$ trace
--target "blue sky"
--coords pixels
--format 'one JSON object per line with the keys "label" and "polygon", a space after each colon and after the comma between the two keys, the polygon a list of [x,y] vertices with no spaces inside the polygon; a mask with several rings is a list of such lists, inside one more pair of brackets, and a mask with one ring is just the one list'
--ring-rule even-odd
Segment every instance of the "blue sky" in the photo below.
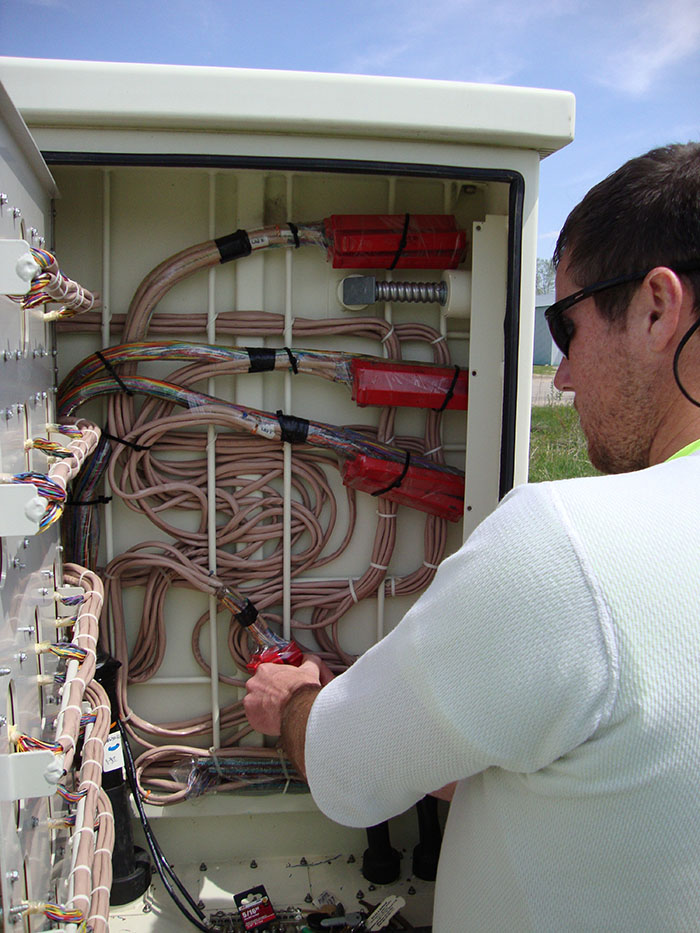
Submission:
{"label": "blue sky", "polygon": [[106,0],[0,0],[0,55],[325,71],[496,83],[572,90],[578,99],[575,143],[542,162],[538,255],[550,257],[556,235],[568,212],[590,186],[630,157],[667,142],[700,139],[700,0],[417,0],[324,0],[258,0],[254,3],[237,0]]}

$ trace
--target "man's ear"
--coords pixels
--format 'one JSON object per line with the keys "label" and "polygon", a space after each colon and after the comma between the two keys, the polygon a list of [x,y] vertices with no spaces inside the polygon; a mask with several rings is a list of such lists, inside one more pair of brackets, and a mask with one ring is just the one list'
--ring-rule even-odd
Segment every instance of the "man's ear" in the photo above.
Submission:
{"label": "man's ear", "polygon": [[677,274],[671,268],[660,266],[650,271],[645,278],[638,296],[643,302],[645,335],[650,349],[655,352],[663,352],[671,344],[676,345],[681,335],[680,331],[685,328],[683,314],[685,297],[683,285]]}

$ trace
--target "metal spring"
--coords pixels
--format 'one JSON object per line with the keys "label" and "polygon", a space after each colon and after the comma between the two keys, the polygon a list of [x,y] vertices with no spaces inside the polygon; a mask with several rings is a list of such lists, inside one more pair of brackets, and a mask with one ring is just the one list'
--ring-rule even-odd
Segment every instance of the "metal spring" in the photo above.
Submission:
{"label": "metal spring", "polygon": [[411,282],[375,281],[375,300],[403,302],[433,302],[443,305],[447,299],[447,284],[443,282]]}

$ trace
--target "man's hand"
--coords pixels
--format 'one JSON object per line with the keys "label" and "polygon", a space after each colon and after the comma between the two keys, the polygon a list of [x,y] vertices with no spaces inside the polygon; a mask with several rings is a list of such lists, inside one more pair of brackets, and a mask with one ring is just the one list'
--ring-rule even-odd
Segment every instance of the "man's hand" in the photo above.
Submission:
{"label": "man's hand", "polygon": [[290,697],[300,688],[308,684],[320,687],[329,682],[334,676],[322,660],[313,655],[305,655],[305,659],[299,667],[266,663],[260,664],[255,673],[246,683],[247,694],[243,701],[246,715],[250,724],[255,730],[265,734],[280,735],[282,712]]}

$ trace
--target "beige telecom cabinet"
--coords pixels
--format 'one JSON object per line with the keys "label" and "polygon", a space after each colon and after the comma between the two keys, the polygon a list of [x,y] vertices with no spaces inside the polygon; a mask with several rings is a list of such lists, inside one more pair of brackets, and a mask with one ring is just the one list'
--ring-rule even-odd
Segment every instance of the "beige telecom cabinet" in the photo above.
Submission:
{"label": "beige telecom cabinet", "polygon": [[[564,92],[390,78],[1,58],[3,141],[0,169],[0,293],[24,293],[16,262],[31,248],[52,250],[64,274],[100,296],[94,310],[52,323],[43,314],[57,305],[31,307],[0,295],[0,531],[2,535],[0,699],[0,867],[4,930],[50,928],[46,912],[27,913],[27,902],[68,905],[76,883],[75,804],[56,796],[49,767],[57,756],[49,748],[17,753],[17,732],[48,741],[77,661],[34,649],[37,641],[71,642],[70,618],[85,589],[82,575],[63,570],[80,555],[108,587],[100,622],[100,646],[122,654],[129,722],[136,757],[150,746],[179,746],[144,767],[147,816],[168,858],[208,917],[217,912],[219,930],[242,930],[232,895],[263,883],[287,930],[301,929],[300,915],[331,894],[349,911],[396,893],[407,902],[401,914],[417,928],[430,924],[433,885],[411,873],[411,851],[417,840],[415,813],[391,821],[392,844],[404,854],[400,876],[392,886],[372,886],[360,871],[366,834],[337,826],[321,815],[277,758],[275,778],[234,776],[227,748],[271,748],[272,742],[247,733],[239,709],[246,644],[217,592],[200,581],[206,574],[257,601],[274,631],[324,653],[339,670],[391,629],[430,581],[440,560],[454,550],[511,487],[527,479],[539,161],[572,140],[574,101]],[[170,383],[189,361],[114,362],[99,371],[111,394],[87,397],[76,415],[104,429],[121,412],[124,435],[112,432],[112,471],[94,488],[73,478],[62,518],[42,530],[31,505],[41,488],[8,480],[21,473],[48,474],[51,451],[28,445],[57,421],[57,387],[82,359],[126,340],[144,345],[171,343],[253,348],[249,373],[215,362],[177,405],[138,393],[115,400],[131,378]],[[346,360],[356,355],[442,366],[442,393],[458,380],[469,405],[359,405],[345,383],[283,365],[265,372],[287,347]],[[435,490],[449,479],[457,503],[449,517],[414,505],[343,485],[346,430],[436,465]],[[138,286],[154,268],[196,244],[221,241],[243,229],[254,239],[252,253],[230,262],[190,259],[159,277],[138,325],[132,322]],[[187,929],[155,875],[144,895],[111,910],[111,931]],[[358,216],[396,239],[395,255],[375,266],[365,244],[351,245],[347,268],[336,263],[341,237],[332,218]],[[430,231],[441,216],[461,237],[443,265],[405,267],[414,224]],[[278,414],[332,426],[331,447],[283,442],[272,431]],[[196,392],[269,418],[248,434],[212,417]],[[346,278],[372,276],[380,299],[348,298]],[[173,554],[200,573],[196,580],[156,559]],[[206,793],[199,768],[205,759],[216,768]],[[218,779],[238,788],[214,793]]]}

